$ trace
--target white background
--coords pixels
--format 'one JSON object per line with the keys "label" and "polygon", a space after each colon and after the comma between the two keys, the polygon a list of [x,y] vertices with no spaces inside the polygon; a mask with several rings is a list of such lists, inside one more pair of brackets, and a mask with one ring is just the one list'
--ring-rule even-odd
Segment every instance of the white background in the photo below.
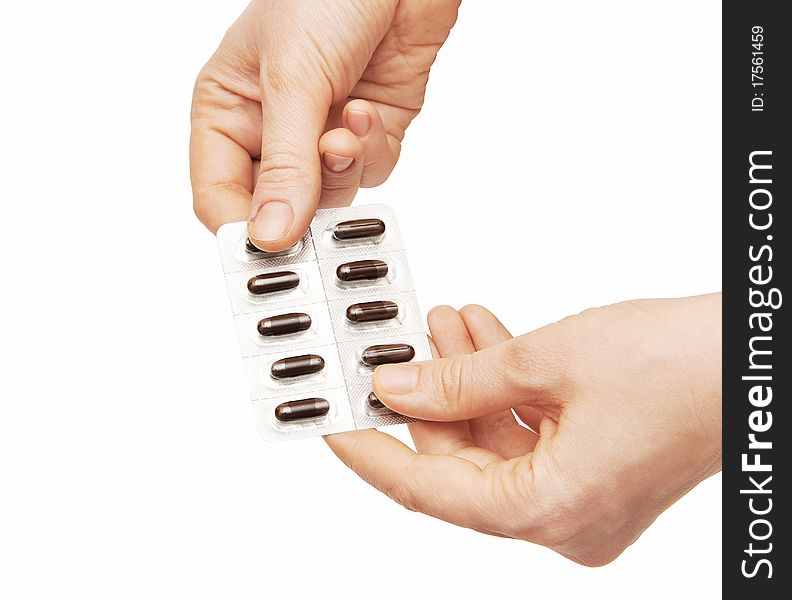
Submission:
{"label": "white background", "polygon": [[[3,232],[0,236],[2,271],[0,414],[0,598],[274,598],[299,597],[399,598],[575,598],[714,598],[720,596],[720,477],[707,481],[669,510],[616,562],[599,570],[580,567],[540,547],[481,535],[405,511],[356,478],[317,440],[269,446],[257,438],[213,238],[192,217],[187,158],[190,95],[194,77],[245,4],[240,0],[4,3],[0,13],[0,50],[3,77],[0,118]],[[636,297],[689,295],[720,289],[720,3],[713,0],[531,2],[468,2],[432,73],[425,109],[408,131],[400,164],[387,184],[360,194],[360,201],[391,202],[398,212],[423,305],[480,303],[494,310],[516,334],[595,305]]]}

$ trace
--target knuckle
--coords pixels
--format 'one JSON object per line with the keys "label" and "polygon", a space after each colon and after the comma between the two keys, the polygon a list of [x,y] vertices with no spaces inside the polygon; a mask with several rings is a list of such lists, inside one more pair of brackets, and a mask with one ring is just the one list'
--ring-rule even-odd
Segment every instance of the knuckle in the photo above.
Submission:
{"label": "knuckle", "polygon": [[422,512],[419,504],[416,500],[415,496],[406,489],[404,485],[395,485],[383,491],[386,495],[407,510],[411,512]]}
{"label": "knuckle", "polygon": [[233,182],[219,182],[202,188],[193,190],[193,210],[195,215],[202,223],[207,224],[211,221],[219,203],[226,199],[228,195],[236,195],[242,197],[249,198],[250,194],[249,190],[240,184]]}
{"label": "knuckle", "polygon": [[379,160],[372,163],[367,163],[364,167],[361,178],[361,187],[369,188],[379,186],[387,180],[395,167],[395,163],[386,163],[383,161]]}
{"label": "knuckle", "polygon": [[262,88],[271,93],[285,92],[292,89],[295,77],[292,69],[293,65],[293,61],[288,61],[284,59],[278,60],[267,60],[266,67],[262,69],[261,82]]}
{"label": "knuckle", "polygon": [[363,454],[360,448],[363,437],[355,435],[350,444],[343,453],[342,460],[347,466],[351,470],[357,474],[361,474],[360,462],[360,458]]}
{"label": "knuckle", "polygon": [[301,159],[296,152],[286,148],[268,149],[262,153],[257,183],[274,184],[297,187],[310,183],[310,169],[306,168],[305,160]]}
{"label": "knuckle", "polygon": [[199,71],[195,79],[193,87],[193,99],[194,103],[205,99],[210,91],[212,86],[212,81],[213,79],[210,75],[210,67],[208,63]]}
{"label": "knuckle", "polygon": [[209,127],[240,120],[247,122],[255,119],[260,110],[258,83],[251,78],[239,73],[226,73],[210,62],[199,72],[194,83],[190,117],[194,127],[198,124]]}
{"label": "knuckle", "polygon": [[377,177],[373,178],[365,174],[360,181],[360,188],[372,188],[377,187],[382,184],[387,180],[387,176],[383,177]]}
{"label": "knuckle", "polygon": [[442,361],[439,368],[435,368],[435,388],[436,396],[443,408],[451,410],[460,410],[465,408],[463,405],[465,401],[465,375],[471,367],[471,361],[469,355],[448,360]]}
{"label": "knuckle", "polygon": [[331,171],[325,167],[323,169],[322,186],[323,190],[329,192],[346,191],[352,188],[357,188],[360,174],[359,168],[357,168],[357,160],[351,166],[341,173]]}
{"label": "knuckle", "polygon": [[401,475],[393,479],[391,483],[381,487],[382,492],[397,503],[409,511],[414,512],[425,512],[418,494],[415,493],[411,484],[415,477],[413,472],[416,465],[415,458],[405,466]]}
{"label": "knuckle", "polygon": [[230,97],[229,90],[221,83],[219,75],[215,66],[209,62],[201,69],[196,77],[193,88],[192,105],[191,115],[193,119],[199,118],[211,111],[212,107],[225,101]]}
{"label": "knuckle", "polygon": [[300,90],[304,93],[309,93],[328,106],[333,103],[334,97],[330,75],[332,71],[328,66],[321,52],[317,50],[308,51],[296,43],[286,51],[279,50],[271,51],[261,57],[259,78],[261,88],[265,96],[270,96],[276,98],[287,98],[294,94],[295,90]]}
{"label": "knuckle", "polygon": [[537,349],[534,345],[526,343],[524,339],[518,338],[515,340],[507,343],[504,348],[505,351],[502,357],[506,372],[517,375],[517,383],[525,383],[529,374],[534,375],[535,368],[533,368],[536,361]]}
{"label": "knuckle", "polygon": [[518,387],[532,391],[547,391],[556,389],[563,383],[563,379],[569,371],[570,364],[568,346],[564,336],[538,334],[534,333],[531,337],[521,336],[508,342],[503,358],[506,373],[516,378],[512,382]]}

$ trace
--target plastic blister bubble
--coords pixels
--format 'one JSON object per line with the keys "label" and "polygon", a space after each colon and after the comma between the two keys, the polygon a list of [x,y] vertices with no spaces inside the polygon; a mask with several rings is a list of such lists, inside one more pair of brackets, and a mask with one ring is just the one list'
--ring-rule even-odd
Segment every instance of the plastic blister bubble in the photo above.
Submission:
{"label": "plastic blister bubble", "polygon": [[363,429],[380,427],[415,421],[415,419],[410,418],[392,411],[386,407],[376,409],[371,407],[368,400],[369,395],[373,393],[370,385],[365,384],[361,385],[353,385],[349,387],[349,398],[356,429]]}
{"label": "plastic blister bubble", "polygon": [[[311,225],[311,232],[314,240],[316,252],[319,259],[334,257],[357,257],[399,250],[403,248],[399,229],[393,212],[390,207],[382,205],[361,205],[344,208],[326,209],[318,212]],[[379,219],[384,223],[385,229],[384,233],[379,236],[346,240],[340,240],[335,237],[333,231],[337,224],[360,219]]]}
{"label": "plastic blister bubble", "polygon": [[315,260],[315,253],[310,231],[305,234],[293,247],[285,251],[277,253],[252,253],[246,250],[247,236],[247,222],[235,222],[222,225],[217,233],[217,240],[224,272],[229,273],[241,271],[255,271],[265,268],[282,266]]}
{"label": "plastic blister bubble", "polygon": [[[424,331],[423,320],[414,293],[407,292],[398,294],[384,293],[380,295],[363,298],[334,300],[329,302],[330,316],[338,343],[360,339],[380,339],[390,337],[397,333],[406,334]],[[398,308],[398,315],[392,319],[366,322],[352,322],[347,317],[347,312],[349,308],[359,304],[373,302],[381,301],[394,303]]]}
{"label": "plastic blister bubble", "polygon": [[[369,346],[406,343],[414,349],[414,360],[428,360],[431,355],[397,222],[391,208],[377,204],[318,211],[310,229],[292,249],[274,255],[248,251],[247,222],[229,223],[218,230],[218,245],[260,436],[272,442],[407,422],[411,420],[384,407],[374,408],[367,404],[374,368],[361,363],[361,353]],[[381,261],[387,264],[387,274],[380,263],[363,275],[383,274],[374,280],[340,281],[336,273],[340,265],[360,261]],[[397,306],[394,318],[383,319],[382,314],[366,312],[382,308],[384,302],[389,316]],[[347,309],[356,305],[358,322],[347,318]],[[266,293],[252,294],[247,283],[259,277],[251,287]],[[339,235],[334,235],[337,225],[345,222]],[[383,320],[365,320],[378,316]],[[371,269],[370,263],[361,268]]]}
{"label": "plastic blister bubble", "polygon": [[[305,350],[293,350],[266,355],[254,356],[244,359],[245,370],[251,392],[255,397],[259,397],[282,394],[303,393],[320,388],[344,387],[344,378],[336,344],[315,347]],[[272,374],[272,368],[274,364],[281,360],[307,356],[311,355],[320,357],[325,364],[320,371],[294,376],[278,378]]]}
{"label": "plastic blister bubble", "polygon": [[[267,440],[276,441],[318,436],[356,429],[346,387],[329,389],[317,389],[308,394],[304,393],[273,397],[254,398],[253,402],[257,425],[260,436]],[[320,418],[289,422],[281,422],[275,416],[275,410],[279,405],[290,402],[303,400],[317,398],[325,400],[330,404],[330,410],[326,415]]]}
{"label": "plastic blister bubble", "polygon": [[[307,305],[270,307],[258,312],[238,315],[235,319],[243,357],[253,356],[322,346],[334,343],[334,335],[326,303],[315,303]],[[259,333],[258,326],[261,321],[268,318],[293,314],[307,314],[311,320],[310,326],[306,330],[280,335],[264,336]]]}
{"label": "plastic blister bubble", "polygon": [[[234,314],[242,314],[264,310],[279,305],[320,303],[324,301],[323,284],[318,264],[314,261],[283,266],[275,266],[259,269],[255,271],[245,271],[226,274],[226,282]],[[260,294],[252,294],[248,288],[248,283],[257,276],[273,276],[282,273],[294,273],[299,279],[299,284],[294,288]]]}
{"label": "plastic blister bubble", "polygon": [[426,333],[414,333],[412,334],[399,334],[389,337],[364,339],[341,343],[339,345],[339,354],[345,379],[348,385],[359,385],[369,383],[376,367],[365,364],[363,360],[363,353],[372,346],[395,345],[405,344],[413,348],[414,356],[410,362],[422,361],[431,359],[431,351],[428,344],[428,339]]}
{"label": "plastic blister bubble", "polygon": [[327,299],[332,300],[344,298],[349,298],[375,296],[384,292],[395,293],[411,291],[414,287],[404,251],[390,253],[365,255],[365,261],[380,261],[387,265],[387,275],[374,279],[369,279],[353,281],[344,281],[339,278],[337,272],[341,266],[360,262],[364,257],[337,257],[318,261]]}

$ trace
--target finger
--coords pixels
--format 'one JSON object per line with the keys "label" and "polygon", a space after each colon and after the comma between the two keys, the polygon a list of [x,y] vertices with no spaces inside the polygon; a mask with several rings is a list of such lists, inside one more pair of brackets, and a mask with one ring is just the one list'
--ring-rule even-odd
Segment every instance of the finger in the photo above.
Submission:
{"label": "finger", "polygon": [[364,162],[364,152],[363,145],[357,137],[350,131],[344,128],[337,128],[325,133],[319,140],[319,151],[322,161],[322,189],[319,206],[326,207],[348,206],[354,198],[360,185]]}
{"label": "finger", "polygon": [[508,409],[516,403],[559,409],[568,390],[565,389],[570,350],[566,327],[550,326],[468,355],[431,361],[380,366],[375,371],[372,383],[374,391],[380,399],[396,412],[425,420],[450,421],[483,416]]}
{"label": "finger", "polygon": [[230,92],[219,83],[205,70],[199,77],[196,83],[191,114],[190,169],[195,214],[214,233],[223,223],[245,220],[249,212],[253,186],[251,178],[252,165],[251,154],[257,154],[260,141],[261,111],[258,103]]}
{"label": "finger", "polygon": [[387,179],[395,166],[400,153],[401,143],[399,139],[387,132],[379,112],[372,104],[365,100],[356,99],[349,102],[344,108],[342,115],[342,124],[359,138],[364,148],[365,160],[361,180],[361,187],[373,187],[381,184]]}
{"label": "finger", "polygon": [[476,349],[459,313],[450,306],[444,305],[433,308],[427,315],[427,320],[433,340],[441,357],[451,358],[473,353]]}
{"label": "finger", "polygon": [[[470,305],[462,309],[460,313],[473,340],[477,350],[488,347],[512,338],[511,332],[489,311],[485,308],[477,305]],[[543,416],[539,410],[530,406],[523,406],[519,405],[513,407],[514,412],[519,416],[520,420],[538,434],[539,425]]]}
{"label": "finger", "polygon": [[318,149],[318,141],[323,131],[331,101],[331,90],[315,83],[325,81],[319,73],[306,73],[307,66],[274,59],[262,65],[261,84],[263,130],[260,154],[261,162],[260,172],[255,185],[249,218],[249,236],[255,245],[266,251],[281,251],[295,244],[306,231],[318,205],[321,189],[321,167]]}
{"label": "finger", "polygon": [[544,416],[541,411],[531,406],[522,405],[511,408],[524,426],[529,428],[533,432],[538,434],[540,429],[540,424]]}
{"label": "finger", "polygon": [[260,172],[260,160],[254,159],[252,161],[252,165],[251,180],[250,189],[252,190],[255,184],[256,179],[257,179]]}
{"label": "finger", "polygon": [[379,431],[371,429],[325,436],[325,440],[333,452],[351,469],[367,482],[405,507],[461,526],[496,535],[508,535],[500,529],[510,520],[500,513],[497,494],[507,494],[512,486],[513,465],[508,462],[496,463],[483,470],[469,461],[455,456],[416,453],[396,439]]}
{"label": "finger", "polygon": [[467,305],[460,310],[459,313],[465,325],[472,342],[477,349],[482,349],[509,340],[513,337],[506,327],[501,323],[497,317],[484,307],[477,305]]}
{"label": "finger", "polygon": [[[518,423],[511,410],[503,410],[490,415],[469,420],[470,431],[477,445],[491,450],[506,458],[512,458],[532,452],[539,437]],[[483,349],[511,339],[511,334],[501,322],[489,310],[477,305],[469,305],[458,311],[477,350]]]}
{"label": "finger", "polygon": [[[410,424],[409,428],[418,452],[425,453],[454,455],[469,460],[481,467],[495,460],[502,460],[501,456],[476,446],[466,421],[462,421],[441,423],[435,422],[419,422]],[[434,356],[456,356],[472,352],[473,346],[464,324],[458,312],[449,306],[441,306],[431,310],[428,316],[428,321],[431,332],[437,338],[430,338]]]}
{"label": "finger", "polygon": [[[442,423],[421,421],[408,424],[408,428],[418,453],[447,454],[452,455],[456,452],[474,445],[472,440],[467,421],[462,421]],[[436,342],[432,337],[428,337],[431,352],[433,357],[438,358],[442,356]],[[441,307],[430,310],[430,320],[432,314]],[[454,352],[446,344],[445,349]]]}

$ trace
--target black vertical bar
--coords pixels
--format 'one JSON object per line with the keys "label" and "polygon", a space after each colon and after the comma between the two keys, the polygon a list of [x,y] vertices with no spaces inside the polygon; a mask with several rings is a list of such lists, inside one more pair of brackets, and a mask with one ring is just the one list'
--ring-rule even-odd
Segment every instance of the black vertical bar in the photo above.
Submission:
{"label": "black vertical bar", "polygon": [[773,0],[729,0],[723,3],[723,490],[723,597],[767,599],[792,598],[792,541],[788,515],[792,508],[789,464],[792,460],[792,411],[789,306],[792,302],[789,237],[792,220],[792,131],[790,127],[792,62],[792,22],[786,16],[790,3]]}

